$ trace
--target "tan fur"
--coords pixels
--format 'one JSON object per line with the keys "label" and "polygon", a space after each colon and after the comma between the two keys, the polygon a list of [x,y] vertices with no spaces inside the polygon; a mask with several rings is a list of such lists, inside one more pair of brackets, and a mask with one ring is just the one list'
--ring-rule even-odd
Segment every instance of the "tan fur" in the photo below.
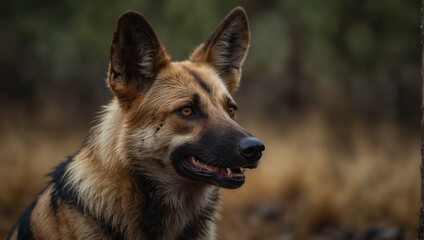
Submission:
{"label": "tan fur", "polygon": [[[125,112],[122,111],[117,100],[112,101],[105,109],[100,120],[100,124],[93,129],[92,138],[69,165],[66,175],[70,177],[69,186],[78,189],[78,195],[85,197],[79,200],[86,206],[88,211],[95,216],[99,214],[112,223],[112,227],[119,228],[126,225],[124,230],[134,234],[134,239],[141,239],[137,234],[136,226],[133,226],[139,210],[138,202],[142,201],[134,195],[130,180],[128,156],[133,155],[143,159],[138,167],[144,169],[147,173],[162,181],[168,188],[162,189],[162,195],[169,195],[167,205],[182,209],[186,213],[175,219],[169,218],[169,225],[174,228],[165,239],[173,239],[177,233],[181,230],[190,217],[191,213],[189,209],[198,210],[208,204],[209,195],[218,189],[201,184],[195,185],[186,185],[188,181],[175,173],[168,162],[158,164],[157,160],[168,161],[170,150],[184,142],[196,141],[202,125],[197,126],[190,132],[181,132],[181,135],[170,134],[181,128],[180,122],[171,117],[165,120],[164,127],[157,138],[162,142],[152,139],[154,129],[151,125],[156,126],[160,121],[163,114],[182,104],[190,94],[182,83],[180,88],[178,82],[172,85],[168,84],[169,88],[158,87],[167,77],[179,72],[181,81],[191,81],[194,89],[198,88],[197,84],[191,75],[187,75],[182,65],[195,69],[212,87],[212,95],[220,96],[228,93],[223,83],[217,80],[218,76],[207,66],[199,67],[189,62],[172,64],[158,76],[157,81],[153,86],[142,102]],[[36,237],[43,239],[47,236],[55,236],[59,235],[64,239],[95,239],[90,233],[93,229],[87,227],[92,225],[89,219],[66,207],[59,207],[57,216],[64,221],[56,222],[49,204],[51,188],[48,188],[40,197],[34,210],[32,225]],[[148,122],[142,118],[152,117],[145,114],[141,115],[138,113],[151,113],[157,115],[157,121],[144,126]],[[211,112],[216,111],[217,117],[229,118],[224,110],[210,109]],[[187,195],[192,198],[189,202],[198,204],[190,207],[184,205]],[[208,236],[214,236],[214,227],[212,226]],[[220,104],[224,104],[224,100],[216,97]],[[142,152],[142,156],[136,156],[137,152]],[[71,229],[78,229],[78,235]],[[137,150],[134,154],[132,149]]]}
{"label": "tan fur", "polygon": [[55,218],[52,208],[50,206],[50,195],[52,191],[52,187],[48,187],[43,194],[40,195],[36,205],[32,213],[31,226],[33,230],[34,237],[38,239],[59,239],[59,234],[60,234],[58,226],[56,225]]}
{"label": "tan fur", "polygon": [[[238,87],[240,76],[241,66],[248,48],[249,36],[246,16],[244,10],[237,8],[222,23],[208,41],[192,54],[189,61],[171,62],[152,27],[144,17],[134,12],[127,12],[120,19],[112,41],[109,71],[107,82],[115,97],[104,109],[84,146],[66,165],[60,178],[49,184],[36,200],[36,204],[31,213],[30,228],[35,239],[114,239],[116,234],[121,234],[127,239],[149,239],[138,225],[145,211],[143,204],[147,197],[142,185],[146,180],[136,179],[141,175],[145,178],[155,181],[155,196],[163,201],[160,205],[173,213],[162,217],[162,223],[166,228],[158,239],[177,239],[205,208],[213,213],[204,221],[203,227],[198,234],[204,239],[215,239],[214,219],[218,217],[216,210],[219,203],[219,188],[199,181],[193,181],[178,174],[172,165],[171,155],[174,150],[183,145],[200,141],[204,129],[213,125],[216,132],[223,131],[224,126],[234,129],[241,129],[229,115],[227,111],[229,103],[235,104],[230,94]],[[201,99],[200,106],[209,118],[187,121],[176,114],[175,110],[190,103],[195,93]],[[228,42],[232,34],[239,34],[238,51],[231,54],[232,49]],[[57,196],[59,187],[65,189],[65,193],[73,196]],[[10,239],[17,238],[16,228]],[[224,57],[229,55],[238,55],[230,59]],[[132,38],[127,38],[128,33],[133,34]]]}

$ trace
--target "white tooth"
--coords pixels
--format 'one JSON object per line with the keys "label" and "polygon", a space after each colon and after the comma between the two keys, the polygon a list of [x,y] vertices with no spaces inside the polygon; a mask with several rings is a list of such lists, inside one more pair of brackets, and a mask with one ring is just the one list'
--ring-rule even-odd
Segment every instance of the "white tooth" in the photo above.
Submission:
{"label": "white tooth", "polygon": [[231,176],[232,172],[230,168],[227,168],[227,175],[230,176]]}
{"label": "white tooth", "polygon": [[195,160],[197,164],[200,164],[199,160],[195,159],[197,160]]}

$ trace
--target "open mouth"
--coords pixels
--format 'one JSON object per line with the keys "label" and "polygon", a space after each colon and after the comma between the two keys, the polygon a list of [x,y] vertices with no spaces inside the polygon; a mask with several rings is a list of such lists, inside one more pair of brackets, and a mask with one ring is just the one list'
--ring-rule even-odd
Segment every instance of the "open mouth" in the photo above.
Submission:
{"label": "open mouth", "polygon": [[198,174],[214,175],[222,177],[237,178],[244,178],[246,169],[246,168],[239,167],[241,168],[230,168],[218,167],[207,164],[198,160],[195,157],[191,156],[184,159],[185,167],[188,168],[193,171],[194,170]]}
{"label": "open mouth", "polygon": [[195,180],[197,180],[211,184],[226,188],[234,189],[239,187],[243,185],[245,181],[245,174],[246,168],[242,167],[220,167],[211,165],[201,161],[193,156],[189,156],[182,159],[181,169],[183,175]]}

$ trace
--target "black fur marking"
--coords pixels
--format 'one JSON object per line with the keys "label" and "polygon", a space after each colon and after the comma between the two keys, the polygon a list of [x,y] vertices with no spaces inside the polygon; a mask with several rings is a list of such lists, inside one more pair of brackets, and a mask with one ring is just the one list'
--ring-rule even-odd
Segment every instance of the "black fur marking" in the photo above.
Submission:
{"label": "black fur marking", "polygon": [[201,239],[205,237],[205,232],[201,231],[207,229],[207,224],[214,221],[213,217],[216,210],[216,206],[219,201],[220,198],[218,192],[218,188],[216,188],[215,194],[214,194],[212,200],[211,198],[211,203],[215,203],[208,206],[201,210],[199,214],[191,219],[189,223],[186,226],[183,231],[178,237],[178,239],[184,240],[195,239]]}
{"label": "black fur marking", "polygon": [[157,133],[161,128],[162,126],[163,128],[163,124],[160,124],[156,129],[155,133]]}
{"label": "black fur marking", "polygon": [[18,230],[17,239],[34,239],[34,238],[30,224],[31,215],[32,211],[36,205],[37,199],[31,203],[26,209],[16,224],[15,224],[6,239],[10,239],[16,228],[18,226]]}
{"label": "black fur marking", "polygon": [[71,157],[61,163],[55,168],[53,172],[48,175],[52,178],[50,182],[53,186],[53,190],[51,194],[51,206],[56,216],[57,213],[57,207],[59,199],[71,205],[77,205],[77,195],[74,190],[69,188],[64,186],[68,178],[64,175],[69,164],[73,159],[72,155]]}
{"label": "black fur marking", "polygon": [[211,89],[209,85],[205,82],[203,80],[196,72],[183,65],[182,65],[184,69],[186,69],[194,78],[199,84],[202,88],[203,89],[209,94],[210,99],[212,103],[215,107],[217,106],[216,102],[212,96],[211,91]]}
{"label": "black fur marking", "polygon": [[109,239],[122,240],[126,239],[125,234],[120,231],[120,230],[108,225],[104,219],[99,219],[92,216],[94,220],[98,222],[102,230],[108,235]]}
{"label": "black fur marking", "polygon": [[7,239],[10,239],[16,228],[18,227],[18,232],[17,239],[34,239],[30,224],[31,215],[34,208],[35,207],[38,200],[39,195],[43,194],[47,188],[46,186],[37,196],[37,197],[25,210],[21,216],[18,221],[12,228],[8,236],[7,235]]}
{"label": "black fur marking", "polygon": [[201,117],[205,119],[209,118],[208,117],[208,114],[205,112],[201,110],[200,96],[197,94],[193,94],[192,101],[196,111],[198,112],[200,118]]}
{"label": "black fur marking", "polygon": [[197,107],[199,107],[200,103],[200,96],[197,94],[193,94],[193,98],[192,96],[193,101],[193,105]]}
{"label": "black fur marking", "polygon": [[[165,204],[167,196],[160,193],[160,189],[161,183],[146,176],[141,171],[136,175],[134,175],[133,180],[134,191],[139,193],[142,197],[141,206],[141,215],[138,221],[146,239],[162,239],[165,232],[167,222],[170,216],[177,215],[179,210]],[[201,211],[189,222],[182,232],[178,234],[178,239],[197,239],[205,233],[207,229],[207,222],[212,221],[219,199],[218,188],[211,200],[212,204]]]}
{"label": "black fur marking", "polygon": [[173,212],[168,208],[163,205],[164,201],[158,193],[158,182],[155,181],[147,177],[142,174],[140,174],[135,177],[136,181],[133,184],[137,186],[136,189],[140,190],[142,196],[142,201],[141,216],[139,220],[140,226],[143,232],[146,239],[158,239],[162,236],[164,227],[165,229],[164,216],[169,216]]}
{"label": "black fur marking", "polygon": [[31,215],[34,208],[38,200],[39,195],[43,194],[47,188],[46,186],[37,196],[37,197],[25,210],[21,216],[18,221],[12,228],[7,237],[7,239],[10,239],[14,232],[17,227],[18,227],[18,232],[17,239],[34,239],[31,228],[30,223]]}
{"label": "black fur marking", "polygon": [[209,94],[211,93],[211,89],[209,85],[205,82],[204,81],[196,72],[183,65],[182,65],[194,78],[199,84],[202,88],[203,89]]}
{"label": "black fur marking", "polygon": [[238,108],[232,99],[228,96],[226,96],[227,103],[227,107],[232,106],[237,110]]}
{"label": "black fur marking", "polygon": [[122,74],[116,71],[114,70],[116,69],[111,69],[111,73],[113,74],[113,78],[117,78],[122,76]]}
{"label": "black fur marking", "polygon": [[112,226],[104,219],[90,214],[85,207],[83,202],[78,202],[78,197],[77,192],[73,189],[66,185],[68,178],[65,174],[68,166],[73,160],[73,155],[56,167],[54,171],[50,174],[51,178],[50,184],[52,184],[53,188],[51,195],[51,200],[50,204],[56,216],[58,208],[58,201],[69,206],[74,207],[77,211],[86,216],[90,216],[94,221],[98,223],[101,229],[108,235],[112,237],[112,239],[125,239],[125,234],[118,229]]}
{"label": "black fur marking", "polygon": [[19,221],[18,222],[19,226],[18,231],[18,239],[34,239],[30,224],[31,214],[36,204],[37,200],[35,200],[30,204],[24,212]]}

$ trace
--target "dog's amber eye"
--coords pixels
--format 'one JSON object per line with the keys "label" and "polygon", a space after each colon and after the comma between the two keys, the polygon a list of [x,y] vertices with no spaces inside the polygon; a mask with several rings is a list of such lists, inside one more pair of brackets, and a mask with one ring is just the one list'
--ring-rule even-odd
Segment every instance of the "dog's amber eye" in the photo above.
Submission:
{"label": "dog's amber eye", "polygon": [[234,108],[233,106],[228,108],[228,112],[230,116],[230,117],[234,117],[236,112],[235,106]]}
{"label": "dog's amber eye", "polygon": [[185,107],[180,110],[181,112],[184,116],[188,116],[192,115],[193,111],[194,110],[190,107]]}

